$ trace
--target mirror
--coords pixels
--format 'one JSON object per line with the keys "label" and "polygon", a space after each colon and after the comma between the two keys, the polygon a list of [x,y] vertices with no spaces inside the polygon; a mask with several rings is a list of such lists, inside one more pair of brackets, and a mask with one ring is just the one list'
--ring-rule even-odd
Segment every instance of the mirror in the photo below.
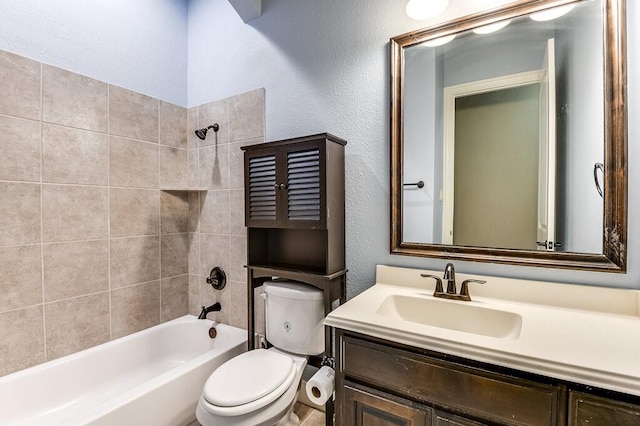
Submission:
{"label": "mirror", "polygon": [[513,2],[507,6],[391,38],[391,145],[391,252],[395,254],[537,266],[617,272],[625,272],[627,224],[627,171],[625,0],[530,0]]}

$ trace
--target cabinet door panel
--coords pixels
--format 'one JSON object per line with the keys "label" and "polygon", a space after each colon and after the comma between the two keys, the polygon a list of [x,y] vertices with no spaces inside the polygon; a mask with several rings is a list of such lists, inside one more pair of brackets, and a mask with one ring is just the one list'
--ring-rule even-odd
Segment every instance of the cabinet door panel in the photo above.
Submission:
{"label": "cabinet door panel", "polygon": [[247,225],[268,224],[275,224],[279,220],[277,207],[278,203],[278,194],[276,170],[276,155],[272,153],[259,154],[249,155],[246,161],[246,178],[247,182],[246,197],[246,218]]}
{"label": "cabinet door panel", "polygon": [[421,408],[415,407],[413,403],[376,392],[368,389],[357,387],[356,385],[346,384],[343,392],[344,402],[344,414],[345,418],[342,423],[346,426],[425,426],[430,425],[430,411],[427,407]]}
{"label": "cabinet door panel", "polygon": [[287,153],[287,220],[295,222],[306,221],[319,222],[321,219],[321,196],[320,153],[318,148],[314,148],[302,151],[292,151]]}
{"label": "cabinet door panel", "polygon": [[570,407],[569,422],[570,426],[636,426],[640,425],[640,405],[629,404],[595,396],[578,392],[570,392]]}

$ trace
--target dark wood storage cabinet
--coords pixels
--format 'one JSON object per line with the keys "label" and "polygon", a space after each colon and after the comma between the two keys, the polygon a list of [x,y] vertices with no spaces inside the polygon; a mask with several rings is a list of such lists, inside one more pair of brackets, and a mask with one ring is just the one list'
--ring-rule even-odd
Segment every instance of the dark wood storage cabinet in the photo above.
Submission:
{"label": "dark wood storage cabinet", "polygon": [[[254,315],[254,289],[273,277],[277,277],[295,280],[320,288],[324,293],[325,315],[332,309],[333,302],[339,300],[342,304],[346,299],[345,240],[345,141],[330,134],[315,135],[243,147],[245,175],[245,223],[247,227],[248,291],[248,327],[249,349],[255,348]],[[325,358],[330,356],[333,344],[331,331],[327,330],[325,334]],[[331,401],[327,406],[327,425],[333,424],[333,405]]]}
{"label": "dark wood storage cabinet", "polygon": [[640,426],[640,398],[624,396],[633,401],[620,401],[610,397],[598,396],[575,388],[583,386],[545,377],[528,374],[401,345],[337,329],[336,417],[338,425],[428,425],[441,426],[463,425],[467,426],[488,425],[536,426],[540,425],[601,426]]}

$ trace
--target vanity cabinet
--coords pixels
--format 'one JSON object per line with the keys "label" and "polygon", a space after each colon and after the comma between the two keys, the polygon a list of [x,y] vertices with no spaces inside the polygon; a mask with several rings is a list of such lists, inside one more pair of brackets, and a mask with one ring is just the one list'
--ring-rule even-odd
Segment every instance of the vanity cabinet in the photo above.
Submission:
{"label": "vanity cabinet", "polygon": [[599,393],[586,386],[490,365],[395,343],[355,333],[337,329],[336,413],[337,425],[418,425],[447,426],[457,425],[472,426],[484,425],[537,426],[640,426],[640,398],[603,391]]}
{"label": "vanity cabinet", "polygon": [[640,405],[615,400],[585,393],[570,391],[570,403],[569,426],[607,426],[611,425],[620,426],[636,426],[640,425]]}

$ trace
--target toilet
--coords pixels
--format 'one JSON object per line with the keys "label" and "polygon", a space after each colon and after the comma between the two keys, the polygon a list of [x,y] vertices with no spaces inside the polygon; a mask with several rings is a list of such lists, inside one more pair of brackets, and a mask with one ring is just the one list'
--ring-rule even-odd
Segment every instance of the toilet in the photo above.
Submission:
{"label": "toilet", "polygon": [[203,426],[220,426],[224,425],[247,426],[266,425],[290,426],[299,425],[299,419],[292,411],[296,401],[303,371],[309,355],[318,355],[324,352],[324,314],[323,291],[295,281],[276,280],[266,282],[263,286],[265,299],[266,333],[267,340],[274,346],[269,349],[257,349],[246,352],[226,362],[216,369],[206,381],[196,411],[196,417]]}

